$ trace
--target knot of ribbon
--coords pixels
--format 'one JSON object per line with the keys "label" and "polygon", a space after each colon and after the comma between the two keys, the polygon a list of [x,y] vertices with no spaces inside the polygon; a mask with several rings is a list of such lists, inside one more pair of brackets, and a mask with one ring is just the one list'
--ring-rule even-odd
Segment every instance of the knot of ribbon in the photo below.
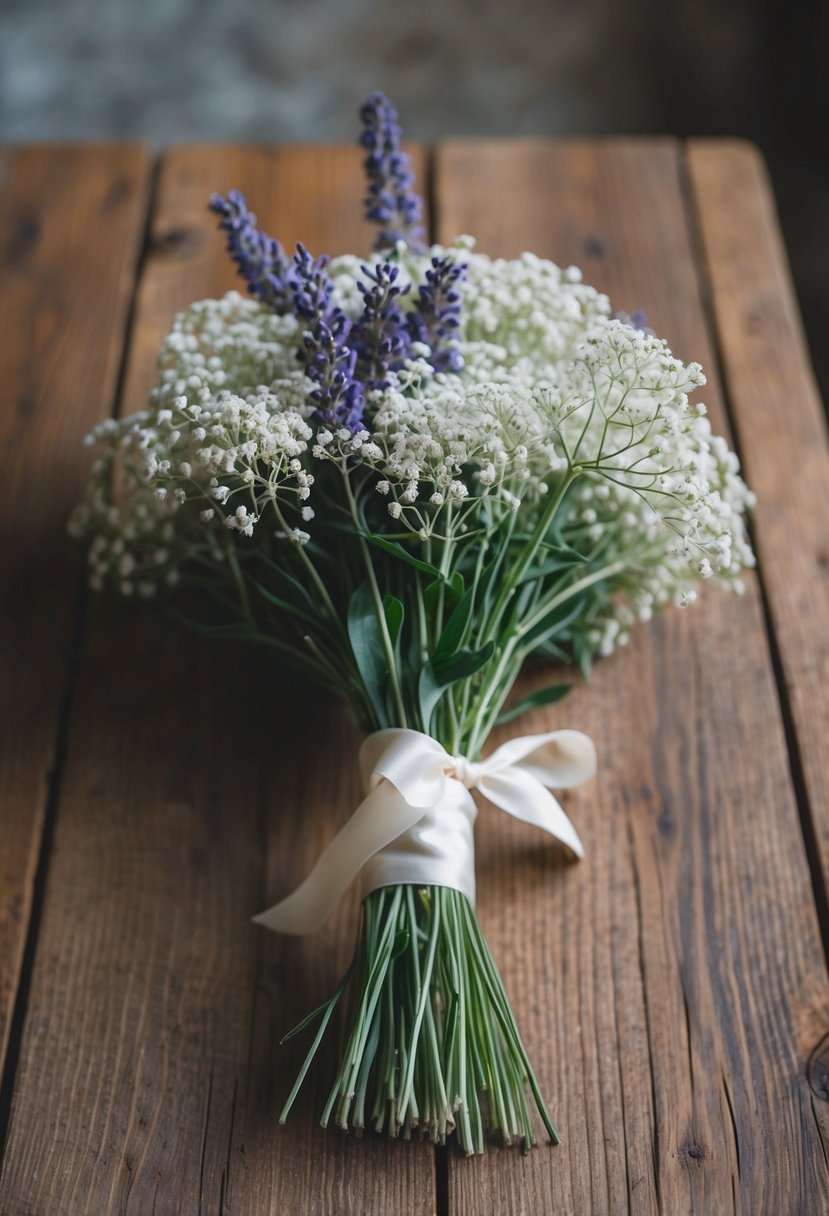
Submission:
{"label": "knot of ribbon", "polygon": [[462,756],[453,756],[451,760],[451,766],[446,770],[447,776],[452,777],[461,782],[465,788],[470,790],[476,788],[480,777],[483,772],[482,766],[478,763],[473,762]]}
{"label": "knot of ribbon", "polygon": [[593,776],[597,765],[594,745],[586,735],[569,730],[512,739],[478,762],[451,755],[432,737],[410,729],[390,728],[368,735],[360,750],[360,765],[366,797],[341,830],[325,848],[308,876],[288,897],[254,918],[255,922],[281,933],[306,934],[319,928],[353,880],[361,875],[364,894],[383,886],[408,883],[454,887],[475,901],[473,824],[477,812],[470,790],[477,789],[487,800],[523,822],[543,829],[581,858],[585,853],[575,828],[550,790],[574,787]]}

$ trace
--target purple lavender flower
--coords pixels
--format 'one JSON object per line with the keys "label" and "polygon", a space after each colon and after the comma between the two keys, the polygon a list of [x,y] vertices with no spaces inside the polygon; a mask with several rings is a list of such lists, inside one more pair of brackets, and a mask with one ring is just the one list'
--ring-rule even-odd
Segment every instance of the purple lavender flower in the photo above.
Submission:
{"label": "purple lavender flower", "polygon": [[436,372],[446,371],[455,372],[460,371],[464,363],[457,343],[461,313],[461,285],[466,278],[468,267],[466,263],[455,261],[450,254],[432,258],[432,268],[426,272],[425,283],[420,286],[416,306],[407,319],[411,341],[422,342],[430,347],[431,353],[429,361]]}
{"label": "purple lavender flower", "polygon": [[297,243],[296,250],[292,263],[291,287],[294,313],[300,318],[311,321],[329,318],[333,285],[326,269],[330,258],[326,255],[314,259],[303,243]]}
{"label": "purple lavender flower", "polygon": [[225,198],[215,193],[211,198],[208,208],[222,217],[219,226],[227,235],[227,249],[237,266],[239,275],[245,279],[249,291],[280,314],[288,313],[293,302],[293,264],[285,254],[279,242],[256,228],[256,217],[248,208],[243,193],[232,189]]}
{"label": "purple lavender flower", "polygon": [[359,376],[367,388],[382,389],[389,387],[388,372],[398,367],[409,354],[411,339],[399,301],[409,290],[408,286],[401,288],[398,284],[399,268],[388,263],[381,263],[373,268],[363,264],[361,268],[369,283],[357,283],[365,304],[362,315],[352,330],[348,342],[357,352],[357,367]]}
{"label": "purple lavender flower", "polygon": [[328,257],[314,258],[302,244],[298,244],[293,261],[294,278],[292,287],[295,314],[308,323],[298,355],[305,367],[306,374],[318,386],[309,394],[316,407],[313,416],[314,421],[337,427],[344,426],[354,433],[361,428],[364,395],[363,386],[356,375],[357,353],[344,340],[349,336],[350,324],[340,310],[332,307],[333,284],[326,270]]}
{"label": "purple lavender flower", "polygon": [[376,91],[367,98],[360,110],[360,118],[363,124],[360,143],[367,152],[364,162],[368,183],[368,192],[364,201],[366,218],[382,226],[374,245],[376,251],[391,248],[402,238],[415,253],[422,251],[423,230],[419,223],[422,213],[421,198],[412,190],[414,176],[409,167],[409,157],[400,148],[401,130],[396,109],[382,92]]}
{"label": "purple lavender flower", "polygon": [[361,429],[363,422],[364,393],[362,384],[355,376],[357,353],[342,342],[342,315],[338,313],[332,329],[321,317],[304,336],[304,345],[300,357],[304,359],[307,374],[318,386],[309,394],[315,405],[313,420],[334,427],[344,426],[353,433]]}

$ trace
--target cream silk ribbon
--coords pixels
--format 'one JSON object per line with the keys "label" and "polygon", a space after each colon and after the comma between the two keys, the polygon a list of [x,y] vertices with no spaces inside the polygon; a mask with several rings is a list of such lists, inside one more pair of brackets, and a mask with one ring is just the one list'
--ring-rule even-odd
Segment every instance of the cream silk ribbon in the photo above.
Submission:
{"label": "cream silk ribbon", "polygon": [[595,746],[585,734],[568,730],[511,739],[477,764],[449,754],[437,741],[418,731],[402,729],[384,729],[367,737],[360,750],[360,767],[367,795],[348,822],[323,851],[309,875],[292,894],[254,918],[255,922],[280,933],[306,934],[319,928],[353,880],[361,873],[364,894],[383,886],[409,883],[453,887],[475,900],[473,824],[477,811],[469,790],[476,789],[489,801],[520,820],[545,830],[581,858],[585,852],[573,825],[549,790],[573,787],[590,778],[596,770]]}

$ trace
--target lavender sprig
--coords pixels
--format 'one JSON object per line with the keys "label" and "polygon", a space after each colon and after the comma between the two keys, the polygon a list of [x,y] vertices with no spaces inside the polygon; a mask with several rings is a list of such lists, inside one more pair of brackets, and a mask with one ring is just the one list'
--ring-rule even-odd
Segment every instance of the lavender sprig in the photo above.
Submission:
{"label": "lavender sprig", "polygon": [[294,313],[309,323],[298,356],[305,366],[306,374],[318,386],[309,394],[315,404],[314,421],[337,427],[344,426],[354,433],[361,428],[364,396],[363,386],[356,376],[357,353],[344,341],[349,334],[350,324],[340,310],[331,306],[333,285],[326,269],[329,259],[325,257],[313,258],[304,245],[298,243],[293,262],[294,275],[293,286]]}
{"label": "lavender sprig", "polygon": [[310,395],[315,405],[313,420],[334,427],[345,427],[353,433],[361,429],[363,422],[364,393],[362,384],[355,376],[356,352],[342,342],[341,314],[338,315],[333,329],[321,317],[304,336],[302,357],[305,362],[307,375],[318,384]]}
{"label": "lavender sprig", "polygon": [[230,190],[226,198],[216,193],[210,198],[209,209],[222,217],[219,226],[227,235],[227,250],[237,266],[239,275],[245,280],[249,291],[280,314],[290,311],[293,301],[293,288],[294,274],[292,260],[288,258],[279,242],[256,228],[256,216],[248,208],[243,194],[237,190]]}
{"label": "lavender sprig", "polygon": [[378,251],[394,247],[398,240],[403,240],[413,252],[422,252],[423,229],[419,223],[422,213],[422,203],[418,194],[413,191],[414,176],[409,167],[409,156],[400,150],[401,130],[396,109],[382,92],[376,91],[367,98],[360,110],[360,118],[363,124],[360,143],[367,151],[364,164],[368,182],[368,192],[364,201],[366,218],[381,225],[374,247]]}
{"label": "lavender sprig", "polygon": [[457,342],[461,321],[461,285],[466,277],[468,268],[466,263],[455,261],[451,255],[432,258],[432,268],[426,272],[425,282],[420,286],[416,305],[407,319],[411,341],[427,344],[431,351],[429,361],[436,372],[458,372],[464,364]]}
{"label": "lavender sprig", "polygon": [[315,322],[318,318],[329,319],[331,311],[331,299],[333,291],[333,285],[326,269],[330,259],[326,254],[315,259],[302,243],[297,243],[296,252],[293,258],[291,288],[294,313],[300,318]]}
{"label": "lavender sprig", "polygon": [[388,263],[382,263],[372,267],[364,265],[360,268],[368,283],[358,282],[358,289],[363,296],[364,306],[361,318],[355,325],[350,336],[350,344],[356,349],[358,358],[357,368],[362,381],[369,389],[386,389],[389,385],[388,372],[398,367],[409,354],[411,339],[399,301],[409,290],[408,286],[401,288],[398,284],[399,268]]}

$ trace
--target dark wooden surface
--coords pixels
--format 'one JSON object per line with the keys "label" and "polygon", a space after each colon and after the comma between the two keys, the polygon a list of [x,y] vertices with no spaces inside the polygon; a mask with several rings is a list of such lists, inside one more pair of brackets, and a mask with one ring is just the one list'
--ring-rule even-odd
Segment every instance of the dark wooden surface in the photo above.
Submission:
{"label": "dark wooden surface", "polygon": [[9,148],[0,153],[0,458],[4,499],[0,520],[0,811],[0,1067],[5,1054],[32,905],[32,896],[45,818],[58,786],[62,725],[73,674],[72,650],[79,624],[79,569],[65,542],[65,522],[90,462],[81,440],[94,423],[112,412],[149,197],[150,157],[140,146]]}
{"label": "dark wooden surface", "polygon": [[79,440],[96,418],[139,408],[153,377],[154,353],[176,309],[235,284],[204,202],[212,190],[241,186],[266,227],[319,250],[367,249],[358,154],[346,148],[181,148],[165,153],[153,177],[150,155],[139,147],[33,148],[0,155],[0,363],[5,391],[0,412],[0,463],[5,475],[0,792],[0,1049],[8,1043],[0,1095],[1,1216],[308,1213],[584,1213],[817,1214],[829,1211],[829,990],[824,949],[829,827],[827,740],[829,454],[767,183],[755,150],[739,143],[630,141],[448,143],[415,159],[437,239],[471,230],[485,251],[510,256],[524,248],[582,268],[623,309],[643,308],[680,357],[703,361],[710,380],[704,395],[718,429],[733,436],[759,499],[754,525],[760,568],[739,600],[708,586],[695,607],[657,619],[561,706],[537,713],[527,730],[569,724],[592,733],[601,752],[598,780],[567,798],[589,851],[581,866],[566,866],[505,816],[483,811],[479,831],[479,912],[565,1140],[523,1158],[493,1148],[483,1160],[319,1130],[314,1119],[324,1084],[321,1068],[284,1129],[275,1120],[299,1050],[277,1045],[284,1028],[325,995],[348,957],[356,925],[355,897],[321,936],[296,942],[255,931],[248,918],[303,870],[356,804],[355,734],[339,708],[324,712],[256,660],[201,644],[147,615],[80,596],[80,564],[62,532],[89,458]]}

